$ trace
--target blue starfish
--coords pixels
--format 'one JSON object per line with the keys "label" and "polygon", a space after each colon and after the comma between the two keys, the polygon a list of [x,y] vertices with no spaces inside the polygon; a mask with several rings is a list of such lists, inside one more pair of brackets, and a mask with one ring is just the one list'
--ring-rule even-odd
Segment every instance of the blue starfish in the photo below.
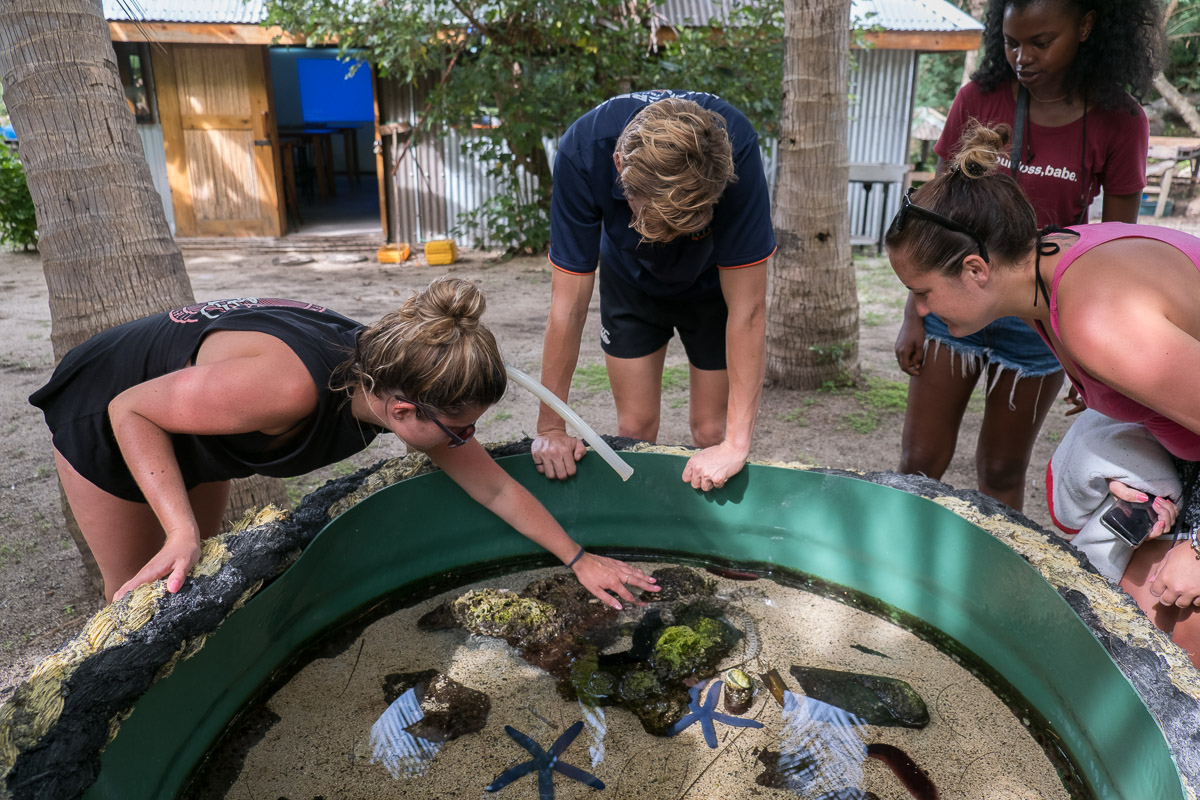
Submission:
{"label": "blue starfish", "polygon": [[504,726],[507,734],[532,755],[532,759],[507,770],[485,787],[486,792],[498,791],[513,781],[535,770],[538,774],[539,800],[554,800],[553,772],[557,771],[566,776],[599,790],[604,789],[604,783],[594,776],[576,767],[559,760],[560,755],[567,750],[583,728],[583,722],[579,721],[562,733],[547,752],[540,747],[532,738],[510,726]]}
{"label": "blue starfish", "polygon": [[722,682],[718,681],[709,691],[705,703],[701,706],[699,696],[708,681],[704,681],[689,689],[689,713],[672,726],[668,732],[670,736],[674,736],[695,722],[700,722],[706,743],[711,748],[717,748],[717,741],[714,723],[718,721],[728,725],[738,727],[761,728],[763,724],[755,720],[741,718],[717,712],[714,710],[721,695]]}

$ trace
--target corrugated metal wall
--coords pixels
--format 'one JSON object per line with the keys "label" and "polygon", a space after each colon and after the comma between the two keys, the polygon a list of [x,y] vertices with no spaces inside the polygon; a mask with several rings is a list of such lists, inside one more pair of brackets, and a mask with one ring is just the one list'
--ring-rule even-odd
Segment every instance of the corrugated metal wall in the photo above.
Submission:
{"label": "corrugated metal wall", "polygon": [[[383,135],[383,149],[389,241],[404,241],[415,244],[454,235],[466,246],[482,239],[486,247],[498,245],[477,228],[466,224],[466,216],[499,191],[498,182],[488,174],[488,164],[462,152],[463,136],[454,130],[439,138],[428,137],[408,149],[392,177],[391,172],[397,156],[405,149],[404,136]],[[415,87],[398,85],[395,81],[381,80],[378,84],[381,123],[402,122],[415,126],[423,112],[425,99],[434,82],[431,77]],[[536,186],[535,179],[522,176],[522,191],[530,194]]]}
{"label": "corrugated metal wall", "polygon": [[[873,163],[902,164],[906,163],[910,124],[915,87],[917,56],[916,51],[900,50],[856,50],[858,68],[850,76],[852,98],[848,139],[848,158],[851,163]],[[880,218],[891,219],[899,208],[901,192],[894,186],[889,190],[886,209],[881,207],[884,197],[881,184],[876,184],[868,196],[860,184],[851,184],[849,192],[851,235],[877,238]]]}
{"label": "corrugated metal wall", "polygon": [[161,124],[137,124],[137,130],[150,171],[154,187],[161,197],[165,216],[172,234],[176,232],[172,198],[167,173],[163,136]]}
{"label": "corrugated metal wall", "polygon": [[[426,141],[410,148],[393,179],[386,180],[390,241],[421,242],[446,236],[458,225],[461,242],[468,245],[480,238],[488,245],[496,244],[476,229],[466,227],[462,215],[476,209],[499,188],[487,172],[487,165],[461,153],[462,137],[454,131],[435,141]],[[917,55],[914,51],[882,50],[856,50],[858,68],[852,72],[848,149],[850,162],[903,164],[906,159]],[[851,235],[876,239],[881,218],[890,219],[899,206],[900,191],[893,185],[884,208],[882,184],[876,184],[869,195],[860,183],[848,186]],[[423,108],[425,93],[432,87],[432,79],[417,87],[400,86],[387,79],[379,83],[381,123],[403,121],[415,125]],[[763,165],[773,190],[776,167],[776,141],[762,140]],[[403,149],[403,138],[383,137],[385,176],[389,175],[396,155]],[[533,177],[523,177],[523,191],[532,191],[535,185]],[[547,151],[552,159],[553,144],[547,141]]]}

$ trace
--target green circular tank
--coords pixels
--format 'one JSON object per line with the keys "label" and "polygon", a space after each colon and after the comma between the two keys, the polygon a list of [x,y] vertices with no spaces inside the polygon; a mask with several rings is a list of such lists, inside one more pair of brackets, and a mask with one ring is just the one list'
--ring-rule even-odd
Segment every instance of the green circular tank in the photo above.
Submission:
{"label": "green circular tank", "polygon": [[[1010,531],[989,532],[929,499],[850,476],[752,464],[722,489],[705,494],[680,484],[683,456],[657,453],[626,453],[636,473],[624,484],[596,457],[583,460],[576,479],[551,483],[536,473],[528,457],[501,458],[501,465],[536,495],[580,543],[618,554],[657,553],[798,572],[866,595],[944,634],[989,667],[1049,723],[1089,790],[1098,798],[1181,800],[1195,797],[1187,771],[1176,764],[1181,745],[1169,741],[1143,697],[1068,601],[1081,587],[1053,586],[1042,573],[1060,569],[1042,562],[1073,557],[1018,521],[996,519]],[[442,473],[396,482],[331,520],[294,565],[220,625],[199,652],[149,689],[102,755],[100,774],[85,797],[110,800],[174,798],[226,727],[303,646],[389,597],[494,563],[537,556],[541,551],[474,503]],[[1065,566],[1068,581],[1104,581],[1075,563]],[[977,506],[950,497],[947,503],[982,518]],[[1195,695],[1172,701],[1197,706]]]}

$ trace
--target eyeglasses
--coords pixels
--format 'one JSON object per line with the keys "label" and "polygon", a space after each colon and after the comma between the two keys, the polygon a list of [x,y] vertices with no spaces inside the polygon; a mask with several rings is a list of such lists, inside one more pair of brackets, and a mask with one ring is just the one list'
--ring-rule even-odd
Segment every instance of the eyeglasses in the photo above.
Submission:
{"label": "eyeglasses", "polygon": [[446,434],[450,441],[448,447],[452,449],[466,444],[473,436],[477,427],[473,424],[468,425],[456,432],[444,424],[425,406],[398,395],[394,399],[411,404]]}
{"label": "eyeglasses", "polygon": [[989,261],[987,248],[982,238],[973,230],[949,218],[913,203],[910,198],[917,187],[910,187],[902,199],[902,205],[893,222],[894,229],[898,232],[902,230],[906,217],[909,213],[932,222],[946,229],[967,235],[973,239],[978,248],[980,256],[985,262]]}

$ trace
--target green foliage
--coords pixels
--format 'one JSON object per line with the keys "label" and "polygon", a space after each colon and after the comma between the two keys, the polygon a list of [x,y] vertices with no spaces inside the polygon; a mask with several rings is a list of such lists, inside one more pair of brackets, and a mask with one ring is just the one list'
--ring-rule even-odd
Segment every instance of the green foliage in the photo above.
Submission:
{"label": "green foliage", "polygon": [[690,384],[690,371],[687,365],[672,365],[664,368],[662,376],[662,389],[668,392],[688,389]]}
{"label": "green foliage", "polygon": [[824,390],[830,386],[841,387],[852,386],[855,381],[855,376],[845,365],[845,361],[848,355],[854,353],[858,347],[856,339],[823,346],[814,344],[807,349],[814,354],[814,363],[818,365],[835,365],[838,369],[837,374],[833,380],[823,382],[821,389]]}
{"label": "green foliage", "polygon": [[1169,44],[1167,62],[1163,68],[1164,77],[1178,90],[1185,93],[1200,91],[1200,0],[1181,0],[1175,5],[1172,15],[1166,20],[1165,29]]}
{"label": "green foliage", "polygon": [[777,134],[782,99],[783,39],[783,0],[764,0],[760,3],[742,5],[731,10],[727,24],[713,18],[704,25],[680,27],[678,41],[659,47],[659,58],[648,60],[644,88],[693,88],[717,94],[745,113],[761,135]]}
{"label": "green foliage", "polygon": [[334,39],[345,58],[369,58],[383,77],[425,86],[434,77],[427,114],[419,121],[414,137],[437,137],[450,128],[460,134],[466,154],[484,167],[499,184],[494,196],[462,224],[478,224],[511,253],[544,250],[549,240],[548,214],[551,178],[543,141],[558,138],[577,117],[609,97],[629,91],[663,88],[695,88],[718,94],[745,112],[761,132],[773,132],[778,120],[782,71],[782,0],[732,10],[734,24],[683,30],[679,41],[662,44],[651,38],[649,23],[655,11],[648,0],[459,0],[453,4],[411,4],[379,0],[268,0],[268,21],[315,42]]}
{"label": "green foliage", "polygon": [[782,416],[783,421],[794,423],[798,426],[803,427],[807,427],[809,423],[806,417],[801,409],[791,409]]}
{"label": "green foliage", "polygon": [[869,377],[867,381],[868,387],[866,391],[861,391],[858,396],[862,403],[872,409],[883,411],[902,412],[906,411],[908,386],[908,381],[898,381],[877,377]]}
{"label": "green foliage", "polygon": [[0,243],[29,249],[37,245],[37,225],[34,205],[26,181],[24,169],[15,155],[6,145],[0,144]]}
{"label": "green foliage", "polygon": [[588,392],[605,391],[609,390],[610,386],[607,370],[604,364],[590,364],[577,367],[572,383],[573,388],[581,389]]}
{"label": "green foliage", "polygon": [[874,411],[868,410],[862,410],[848,413],[842,419],[839,429],[843,429],[848,428],[860,434],[867,434],[872,432],[878,428],[879,422],[878,416]]}
{"label": "green foliage", "polygon": [[[606,366],[602,364],[587,364],[578,367],[573,377],[572,387],[590,392],[607,391],[611,388]],[[662,389],[666,392],[670,392],[686,390],[690,383],[690,372],[687,365],[672,365],[664,368],[662,376]]]}
{"label": "green foliage", "polygon": [[961,52],[936,52],[920,54],[918,61],[917,82],[914,104],[917,107],[932,107],[944,113],[950,109],[960,84],[966,55]]}

